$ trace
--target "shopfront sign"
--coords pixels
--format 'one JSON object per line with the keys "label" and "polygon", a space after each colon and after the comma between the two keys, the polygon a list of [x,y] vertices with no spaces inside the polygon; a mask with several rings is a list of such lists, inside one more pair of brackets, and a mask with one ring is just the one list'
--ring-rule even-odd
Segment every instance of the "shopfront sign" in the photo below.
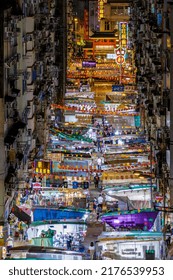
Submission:
{"label": "shopfront sign", "polygon": [[125,85],[124,90],[125,92],[132,91],[136,90],[136,88],[137,90],[136,85]]}
{"label": "shopfront sign", "polygon": [[82,67],[90,68],[95,67],[96,67],[96,62],[94,61],[83,61],[82,63]]}
{"label": "shopfront sign", "polygon": [[115,92],[123,92],[124,90],[124,85],[112,85],[112,91]]}
{"label": "shopfront sign", "polygon": [[34,161],[35,173],[47,174],[50,174],[51,172],[51,161],[40,161],[36,160]]}
{"label": "shopfront sign", "polygon": [[116,59],[116,54],[112,53],[108,54],[107,55],[107,59]]}
{"label": "shopfront sign", "polygon": [[47,156],[48,159],[55,160],[59,162],[61,162],[64,158],[64,154],[60,153],[48,153]]}

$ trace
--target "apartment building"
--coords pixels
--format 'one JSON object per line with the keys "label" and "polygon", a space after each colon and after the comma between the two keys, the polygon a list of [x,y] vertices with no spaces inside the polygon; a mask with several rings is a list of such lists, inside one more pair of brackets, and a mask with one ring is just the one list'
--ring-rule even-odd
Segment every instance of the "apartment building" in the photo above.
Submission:
{"label": "apartment building", "polygon": [[136,50],[135,55],[135,59],[138,71],[137,72],[138,88],[140,93],[142,108],[145,118],[145,127],[148,132],[148,136],[151,143],[152,154],[156,161],[156,166],[155,173],[159,192],[163,197],[163,208],[172,206],[173,202],[172,175],[173,154],[171,146],[172,140],[171,124],[173,123],[171,110],[172,106],[171,98],[172,84],[172,59],[171,44],[173,35],[172,32],[172,7],[173,1],[153,1],[155,0],[141,1],[132,1],[132,12],[130,20],[130,28],[132,32],[132,39]]}
{"label": "apartment building", "polygon": [[56,101],[59,94],[62,99],[62,80],[59,85],[59,78],[60,68],[58,58],[56,61],[56,53],[60,50],[58,33],[60,32],[60,17],[58,13],[58,2],[54,0],[18,0],[16,1],[7,1],[8,3],[1,8],[0,15],[1,19],[0,28],[0,49],[2,59],[0,65],[0,81],[1,85],[0,102],[0,146],[1,150],[0,167],[0,215],[1,231],[4,230],[4,234],[8,235],[8,217],[10,213],[15,195],[16,190],[25,187],[25,180],[31,170],[33,158],[43,158],[48,137],[49,107],[50,103]]}

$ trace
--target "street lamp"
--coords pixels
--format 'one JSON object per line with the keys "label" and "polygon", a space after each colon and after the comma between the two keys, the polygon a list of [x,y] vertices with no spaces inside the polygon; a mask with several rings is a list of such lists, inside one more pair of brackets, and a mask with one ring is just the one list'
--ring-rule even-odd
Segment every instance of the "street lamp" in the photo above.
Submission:
{"label": "street lamp", "polygon": [[76,53],[77,38],[77,30],[78,22],[78,18],[75,17],[74,20],[74,35],[75,47],[74,48]]}

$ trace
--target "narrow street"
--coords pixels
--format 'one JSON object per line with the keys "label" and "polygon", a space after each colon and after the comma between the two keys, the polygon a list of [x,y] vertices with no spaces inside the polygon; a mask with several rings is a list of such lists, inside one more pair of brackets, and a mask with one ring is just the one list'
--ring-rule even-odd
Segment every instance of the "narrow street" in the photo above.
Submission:
{"label": "narrow street", "polygon": [[[88,0],[37,0],[30,6],[20,0],[15,9],[9,2],[10,12],[7,8],[3,11],[2,40],[4,38],[3,54],[4,66],[3,75],[4,79],[1,123],[3,139],[0,139],[5,163],[1,161],[3,187],[1,195],[5,202],[4,210],[0,202],[3,220],[1,228],[1,243],[5,248],[7,258],[16,259],[51,259],[64,260],[68,259],[103,260],[164,260],[173,256],[171,252],[173,232],[172,213],[171,148],[170,131],[171,121],[169,88],[173,85],[169,71],[170,63],[166,62],[170,54],[171,38],[168,21],[173,10],[171,5],[164,1],[142,0],[129,1],[111,0],[92,1]],[[13,65],[8,54],[17,53]],[[14,26],[10,26],[10,15]],[[9,32],[14,33],[10,40]]]}

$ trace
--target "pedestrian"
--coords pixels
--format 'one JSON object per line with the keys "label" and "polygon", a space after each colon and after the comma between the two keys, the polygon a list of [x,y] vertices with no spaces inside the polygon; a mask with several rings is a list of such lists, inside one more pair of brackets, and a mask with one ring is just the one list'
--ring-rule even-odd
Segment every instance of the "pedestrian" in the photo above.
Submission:
{"label": "pedestrian", "polygon": [[167,246],[170,246],[171,242],[171,236],[169,236],[171,235],[167,236],[166,241]]}
{"label": "pedestrian", "polygon": [[102,152],[101,147],[101,142],[99,138],[97,140],[97,146],[98,152]]}
{"label": "pedestrian", "polygon": [[97,159],[98,170],[101,170],[102,160],[100,157]]}
{"label": "pedestrian", "polygon": [[100,215],[102,211],[102,209],[99,204],[96,211],[97,215],[97,222],[99,219]]}
{"label": "pedestrian", "polygon": [[30,181],[30,178],[28,177],[26,177],[25,181],[28,185]]}
{"label": "pedestrian", "polygon": [[72,236],[70,234],[67,238],[67,250],[71,250]]}
{"label": "pedestrian", "polygon": [[37,182],[36,181],[36,176],[34,176],[32,180],[33,183]]}
{"label": "pedestrian", "polygon": [[95,177],[94,175],[94,180],[95,188],[98,188],[100,179],[98,175],[98,173],[96,173]]}
{"label": "pedestrian", "polygon": [[9,250],[12,248],[14,244],[13,243],[13,237],[12,239],[11,235],[9,235],[6,241],[6,246],[7,252],[9,255]]}
{"label": "pedestrian", "polygon": [[98,207],[102,208],[101,209],[102,212],[103,202],[104,200],[101,194],[100,194],[97,200],[98,204]]}
{"label": "pedestrian", "polygon": [[23,235],[21,231],[19,233],[19,240],[21,243],[23,239]]}
{"label": "pedestrian", "polygon": [[23,237],[24,241],[28,241],[28,237],[27,228],[25,228],[23,235]]}
{"label": "pedestrian", "polygon": [[90,207],[90,196],[88,194],[86,197],[86,208],[89,209]]}
{"label": "pedestrian", "polygon": [[94,197],[93,204],[93,209],[95,213],[96,211],[97,205],[97,201],[96,197]]}
{"label": "pedestrian", "polygon": [[90,259],[93,260],[95,251],[95,247],[93,242],[91,242],[89,247]]}

